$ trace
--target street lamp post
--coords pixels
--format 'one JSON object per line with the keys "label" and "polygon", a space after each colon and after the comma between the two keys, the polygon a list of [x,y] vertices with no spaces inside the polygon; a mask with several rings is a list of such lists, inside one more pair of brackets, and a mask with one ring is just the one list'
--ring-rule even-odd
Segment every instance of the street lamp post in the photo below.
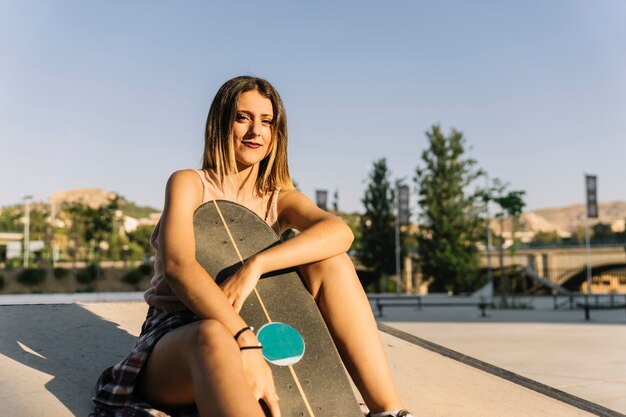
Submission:
{"label": "street lamp post", "polygon": [[401,252],[401,226],[409,226],[409,186],[402,184],[399,180],[396,183],[396,208],[395,237],[396,259],[396,273],[397,281],[396,290],[397,294],[400,294],[402,287],[402,275]]}
{"label": "street lamp post", "polygon": [[[490,196],[485,199],[486,226],[486,243],[487,277],[490,288],[490,295],[489,295],[492,306],[494,302],[494,286],[492,269],[491,260],[491,240],[490,217],[489,204],[490,200]],[[488,175],[486,175],[486,188],[487,192],[490,192],[490,180]]]}
{"label": "street lamp post", "polygon": [[585,231],[586,260],[587,266],[587,290],[588,294],[592,294],[592,273],[591,258],[590,245],[589,222],[589,218],[598,218],[597,189],[597,176],[585,174],[586,202]]}
{"label": "street lamp post", "polygon": [[29,263],[30,247],[30,240],[29,236],[30,228],[30,200],[32,200],[32,195],[27,195],[23,197],[24,203],[25,214],[24,223],[24,249],[23,264],[23,268],[28,268]]}

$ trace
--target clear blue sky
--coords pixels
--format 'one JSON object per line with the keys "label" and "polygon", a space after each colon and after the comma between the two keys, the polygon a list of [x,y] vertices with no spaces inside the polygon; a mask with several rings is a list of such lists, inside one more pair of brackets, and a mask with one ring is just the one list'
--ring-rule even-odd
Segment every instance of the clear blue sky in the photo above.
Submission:
{"label": "clear blue sky", "polygon": [[206,113],[215,91],[229,77],[249,73],[269,79],[281,91],[289,117],[291,171],[301,190],[313,198],[315,188],[338,190],[341,210],[360,210],[366,179],[374,160],[386,157],[394,178],[411,178],[427,141],[424,132],[436,122],[447,132],[452,126],[464,132],[470,153],[489,174],[511,184],[509,188],[525,190],[528,209],[569,205],[584,201],[583,173],[598,174],[599,200],[626,200],[626,2],[620,0],[484,1],[266,1],[262,2],[156,1],[0,1],[0,206],[18,202],[25,193],[44,201],[55,190],[94,187],[115,191],[140,204],[162,207],[164,185],[171,171],[199,166]]}

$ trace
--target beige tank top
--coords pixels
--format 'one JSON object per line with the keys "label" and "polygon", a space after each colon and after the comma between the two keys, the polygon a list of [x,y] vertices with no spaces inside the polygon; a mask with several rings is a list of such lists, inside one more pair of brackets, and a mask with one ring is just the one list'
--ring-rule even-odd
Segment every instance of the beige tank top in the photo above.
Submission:
{"label": "beige tank top", "polygon": [[[158,243],[159,222],[155,228],[150,239],[151,245],[156,251],[154,265],[154,274],[150,282],[150,286],[144,294],[144,299],[148,304],[166,312],[173,312],[186,309],[186,307],[174,294],[168,284],[163,272],[164,270]],[[264,196],[261,204],[256,209],[248,207],[258,215],[278,234],[280,234],[280,226],[278,221],[277,208],[278,195],[280,190],[277,190]],[[219,187],[206,171],[202,170],[194,170],[198,175],[203,187],[203,196],[202,203],[216,199],[224,199],[223,193]]]}

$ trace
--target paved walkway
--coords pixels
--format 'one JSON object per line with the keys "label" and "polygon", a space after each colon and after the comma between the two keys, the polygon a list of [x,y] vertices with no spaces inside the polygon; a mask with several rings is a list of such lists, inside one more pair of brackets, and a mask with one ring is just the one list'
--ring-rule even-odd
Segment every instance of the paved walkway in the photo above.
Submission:
{"label": "paved walkway", "polygon": [[[592,310],[590,322],[585,320],[583,310],[566,308],[554,309],[552,297],[521,300],[533,308],[513,310],[487,310],[487,317],[482,317],[476,307],[424,307],[420,310],[409,307],[393,307],[384,310],[384,316],[377,319],[395,328],[521,375],[619,412],[626,415],[626,315],[624,310]],[[430,296],[430,301],[441,302],[440,298]],[[429,301],[429,296],[422,300],[426,306]]]}
{"label": "paved walkway", "polygon": [[[134,301],[33,305],[5,305],[0,307],[0,415],[11,417],[44,416],[84,416],[89,412],[92,387],[101,370],[124,356],[133,344],[146,312],[145,303]],[[381,336],[396,380],[406,405],[415,411],[417,416],[511,416],[590,416],[595,414],[450,358],[402,338],[382,332]],[[602,331],[597,322],[589,325],[581,322],[582,311],[568,312],[573,316],[576,312],[582,330],[566,331],[572,324],[545,323],[551,326],[544,331],[526,331],[526,326],[500,320],[498,313],[490,311],[487,323],[497,327],[486,326],[478,320],[478,310],[428,308],[416,312],[411,308],[398,307],[386,310],[383,320],[408,332],[457,349],[476,349],[472,352],[465,352],[494,363],[501,361],[510,368],[516,364],[521,367],[517,372],[524,373],[525,362],[534,364],[541,358],[563,349],[572,343],[572,339],[544,344],[551,334],[574,334],[589,329],[600,329],[592,338],[601,340],[606,334],[620,332],[624,338],[625,327],[616,318],[614,324],[608,326],[611,332]],[[570,368],[577,363],[596,363],[597,379],[610,379],[619,389],[625,381],[604,373],[608,368],[624,376],[624,339],[616,336],[609,344],[622,344],[609,351],[594,351],[600,344],[586,344],[583,357],[574,356],[565,362]],[[518,358],[509,363],[506,355],[480,356],[486,351],[497,350],[488,346],[489,339],[508,348]],[[560,376],[556,362],[554,367],[547,367],[542,374]],[[616,409],[623,403],[610,399],[601,405]],[[541,372],[531,374],[539,378]],[[482,328],[484,333],[474,333]]]}

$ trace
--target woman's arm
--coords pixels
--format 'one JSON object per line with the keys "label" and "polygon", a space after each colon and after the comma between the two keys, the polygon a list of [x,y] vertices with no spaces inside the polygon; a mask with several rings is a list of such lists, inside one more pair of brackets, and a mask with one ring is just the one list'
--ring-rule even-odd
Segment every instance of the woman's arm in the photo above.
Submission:
{"label": "woman's arm", "polygon": [[291,190],[280,195],[278,203],[278,215],[281,226],[296,228],[300,233],[293,238],[283,243],[257,255],[253,261],[260,263],[263,273],[294,266],[322,260],[347,252],[352,244],[354,237],[348,225],[339,218],[317,207],[308,197],[296,190]]}
{"label": "woman's arm", "polygon": [[[215,282],[195,259],[195,244],[193,226],[193,214],[202,201],[202,186],[195,172],[188,170],[175,172],[170,178],[167,185],[164,211],[161,219],[159,233],[159,242],[166,279],[175,295],[191,310],[202,318],[215,319],[227,328],[233,336],[247,325],[243,319],[239,316]],[[271,371],[259,349],[241,351],[242,359],[247,379],[256,398],[262,398],[269,407],[274,417],[280,417],[280,412]],[[237,340],[239,346],[251,346],[259,343],[253,332],[245,330]]]}
{"label": "woman's arm", "polygon": [[202,203],[202,185],[196,173],[192,170],[176,171],[168,181],[166,189],[165,204],[158,236],[165,276],[170,287],[176,296],[191,310],[202,318],[211,318],[220,322],[233,334],[246,325],[242,318],[235,312],[218,286],[197,261],[195,257],[195,244],[193,226],[193,216],[195,209]]}
{"label": "woman's arm", "polygon": [[221,285],[230,303],[239,311],[247,297],[252,291],[261,275],[273,271],[326,259],[345,252],[349,249],[354,237],[349,227],[339,218],[319,208],[303,194],[296,190],[292,190],[279,195],[278,208],[278,215],[281,226],[293,227],[300,232],[297,236],[249,258],[234,276]]}

